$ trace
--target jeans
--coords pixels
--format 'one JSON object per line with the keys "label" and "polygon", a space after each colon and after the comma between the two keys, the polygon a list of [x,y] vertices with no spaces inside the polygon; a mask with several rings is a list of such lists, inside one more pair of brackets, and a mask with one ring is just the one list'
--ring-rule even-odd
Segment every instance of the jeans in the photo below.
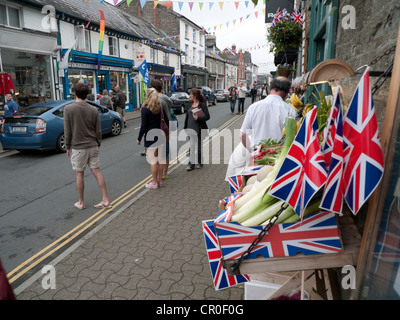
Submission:
{"label": "jeans", "polygon": [[234,113],[236,104],[236,100],[230,100],[230,108],[232,113]]}
{"label": "jeans", "polygon": [[[203,139],[200,131],[198,134],[189,134],[189,161],[188,166],[194,167],[195,164],[199,164],[199,165],[203,164],[202,150],[203,144],[202,146]],[[196,156],[197,154],[197,158],[196,160]]]}
{"label": "jeans", "polygon": [[238,113],[241,113],[239,112],[243,113],[244,111],[244,104],[245,98],[239,98],[238,109]]}

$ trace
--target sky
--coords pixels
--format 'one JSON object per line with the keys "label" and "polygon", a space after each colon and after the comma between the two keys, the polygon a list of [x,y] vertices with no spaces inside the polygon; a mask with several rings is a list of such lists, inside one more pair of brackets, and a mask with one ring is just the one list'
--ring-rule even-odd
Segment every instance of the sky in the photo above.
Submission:
{"label": "sky", "polygon": [[[203,0],[171,0],[173,5],[173,10],[186,17],[201,27],[204,27],[207,32],[216,35],[217,47],[221,50],[227,48],[231,48],[234,43],[237,49],[242,49],[250,52],[252,56],[252,62],[259,66],[259,73],[268,73],[276,69],[273,63],[273,56],[269,51],[269,47],[267,41],[267,28],[263,11],[265,7],[263,0],[259,0],[256,6],[249,0],[227,0],[223,1]],[[105,0],[108,2],[113,3],[113,0]],[[192,7],[188,4],[192,2]],[[201,2],[203,4],[200,9]]]}

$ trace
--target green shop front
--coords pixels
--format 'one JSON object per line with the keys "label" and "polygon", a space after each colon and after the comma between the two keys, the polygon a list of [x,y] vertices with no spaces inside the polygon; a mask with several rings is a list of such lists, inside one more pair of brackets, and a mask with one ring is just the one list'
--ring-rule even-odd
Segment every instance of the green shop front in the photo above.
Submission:
{"label": "green shop front", "polygon": [[[100,70],[98,70],[98,54],[74,51],[71,56],[68,66],[61,75],[63,78],[63,93],[64,99],[76,99],[72,88],[80,81],[88,85],[90,90],[88,100],[96,101],[98,96],[102,94],[104,90],[113,90],[118,85],[120,88],[127,96],[126,111],[133,111],[137,106],[137,98],[136,85],[134,85],[132,78],[132,69],[134,65],[134,60],[123,59],[114,57],[103,56],[101,60]],[[63,50],[62,55],[67,51]]]}

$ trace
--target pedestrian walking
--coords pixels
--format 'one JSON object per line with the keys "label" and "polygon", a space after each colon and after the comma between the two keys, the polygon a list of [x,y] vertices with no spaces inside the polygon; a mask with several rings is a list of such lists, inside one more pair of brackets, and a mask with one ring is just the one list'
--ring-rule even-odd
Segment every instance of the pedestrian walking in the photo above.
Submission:
{"label": "pedestrian walking", "polygon": [[252,102],[251,101],[252,105],[256,100],[257,94],[257,89],[255,85],[253,85],[252,89],[250,91],[251,100]]}
{"label": "pedestrian walking", "polygon": [[5,99],[4,116],[5,117],[11,116],[18,111],[18,105],[13,99],[13,97],[11,93],[7,93]]}
{"label": "pedestrian walking", "polygon": [[240,111],[243,115],[244,111],[244,104],[247,91],[247,90],[243,85],[243,83],[241,83],[239,84],[238,93],[238,113],[236,114],[240,114]]}
{"label": "pedestrian walking", "polygon": [[[187,111],[185,119],[184,127],[189,138],[189,162],[187,167],[187,171],[192,171],[195,167],[199,169],[203,167],[202,146],[202,142],[205,137],[205,129],[209,129],[206,123],[210,118],[208,109],[207,104],[200,90],[196,88],[192,88],[190,92],[190,96],[191,108]],[[195,158],[197,153],[197,159]]]}
{"label": "pedestrian walking", "polygon": [[125,104],[127,100],[125,93],[121,91],[119,86],[115,86],[115,101],[116,111],[120,114],[122,118],[124,123],[124,127],[126,128],[125,108]]}
{"label": "pedestrian walking", "polygon": [[[172,106],[172,102],[170,98],[164,94],[163,95],[162,90],[163,86],[161,81],[157,79],[154,79],[150,81],[150,87],[155,88],[157,91],[161,101],[162,107],[166,110],[167,110],[169,117],[171,117]],[[163,150],[163,155],[165,154],[166,158],[165,160],[165,164],[162,165],[163,168],[162,173],[162,180],[164,180],[168,179],[169,156],[169,143],[168,138],[165,145],[165,150]]]}
{"label": "pedestrian walking", "polygon": [[[162,178],[163,168],[163,164],[165,164],[165,159],[164,162],[162,152],[164,143],[166,139],[159,139],[163,133],[161,130],[161,119],[164,115],[165,122],[169,127],[169,119],[167,114],[167,110],[162,107],[161,101],[158,92],[155,88],[149,88],[146,93],[146,96],[141,109],[141,126],[137,140],[137,144],[140,145],[143,137],[144,137],[144,145],[146,149],[146,155],[151,167],[152,181],[146,184],[146,188],[155,189],[163,186]],[[159,129],[157,131],[153,129]]]}
{"label": "pedestrian walking", "polygon": [[110,110],[113,110],[113,105],[111,97],[110,98],[109,93],[106,89],[102,91],[104,92],[103,93],[99,100],[99,104],[105,107]]}
{"label": "pedestrian walking", "polygon": [[229,94],[230,104],[231,114],[234,114],[236,103],[238,97],[238,93],[237,88],[235,83],[235,86],[230,87],[229,90]]}
{"label": "pedestrian walking", "polygon": [[261,89],[261,100],[265,98],[268,94],[267,84],[264,84]]}
{"label": "pedestrian walking", "polygon": [[115,104],[116,100],[115,98],[114,91],[110,89],[109,92],[109,97],[111,98],[113,111],[117,111],[116,108]]}
{"label": "pedestrian walking", "polygon": [[99,114],[97,109],[85,101],[89,92],[89,87],[83,83],[77,83],[74,88],[74,92],[76,96],[76,102],[66,106],[64,110],[64,129],[65,143],[68,156],[71,160],[72,167],[76,174],[76,185],[78,196],[78,201],[73,205],[79,209],[85,209],[84,196],[84,172],[87,164],[96,179],[102,195],[102,201],[94,206],[96,208],[110,208],[112,207],[108,197],[106,183],[103,175],[100,170],[99,153],[99,148],[101,144],[102,137]]}

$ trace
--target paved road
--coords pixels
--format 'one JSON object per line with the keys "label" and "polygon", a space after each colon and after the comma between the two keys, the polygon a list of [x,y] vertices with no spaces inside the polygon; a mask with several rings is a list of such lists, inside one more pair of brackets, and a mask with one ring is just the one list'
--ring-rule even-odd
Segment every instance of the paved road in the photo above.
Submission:
{"label": "paved road", "polygon": [[[100,200],[97,185],[88,169],[85,177],[85,194],[87,210],[78,211],[71,205],[76,201],[75,178],[68,159],[65,154],[60,154],[53,152],[8,152],[0,154],[0,177],[2,181],[2,188],[0,196],[0,256],[7,271],[13,270],[61,237],[65,236],[70,237],[74,236],[76,241],[102,221],[104,216],[89,227],[83,226],[73,233],[69,233],[99,212],[91,206]],[[150,177],[150,168],[144,157],[139,156],[144,147],[136,145],[136,139],[141,119],[128,120],[128,126],[120,137],[108,137],[104,138],[100,154],[102,171],[107,181],[110,199],[119,199],[113,207],[121,207],[130,199],[138,194],[143,189],[144,181]],[[218,128],[224,123],[235,117],[231,115],[228,103],[220,103],[209,108],[211,117],[208,123],[210,128]],[[181,130],[183,124],[184,115],[178,115]],[[179,147],[185,143],[180,141]],[[125,198],[120,196],[126,194]]]}

